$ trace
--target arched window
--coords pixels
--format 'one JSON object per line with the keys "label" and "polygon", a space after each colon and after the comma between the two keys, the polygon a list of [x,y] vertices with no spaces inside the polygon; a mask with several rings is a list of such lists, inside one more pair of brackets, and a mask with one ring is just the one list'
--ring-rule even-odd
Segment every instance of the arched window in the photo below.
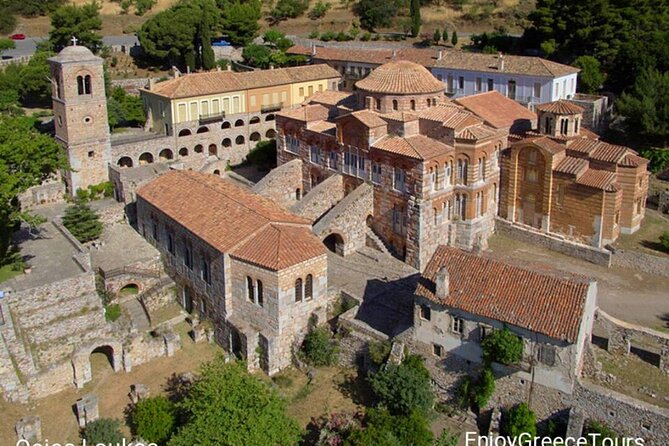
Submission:
{"label": "arched window", "polygon": [[181,137],[188,136],[192,134],[190,130],[188,129],[183,129],[179,131],[178,136]]}
{"label": "arched window", "polygon": [[249,276],[248,275],[246,279],[247,291],[248,298],[251,302],[255,302],[254,295],[254,290],[253,279]]}
{"label": "arched window", "polygon": [[410,102],[410,106],[411,110],[416,110],[416,104],[415,100],[411,100]]}
{"label": "arched window", "polygon": [[241,145],[245,143],[245,139],[243,135],[240,135],[236,137],[235,142],[237,145]]}
{"label": "arched window", "polygon": [[298,278],[295,282],[295,302],[301,302],[303,299],[303,283],[301,278]]}
{"label": "arched window", "polygon": [[275,120],[275,116],[274,114],[270,114],[266,116],[265,119],[266,122],[273,121]]}
{"label": "arched window", "polygon": [[209,131],[208,127],[204,126],[202,126],[198,128],[196,132],[198,134],[209,132]]}
{"label": "arched window", "polygon": [[427,99],[427,107],[431,107],[431,100],[429,99]]}
{"label": "arched window", "polygon": [[306,278],[305,285],[305,299],[310,301],[313,297],[313,276],[309,273]]}
{"label": "arched window", "polygon": [[199,144],[194,147],[194,152],[199,154],[203,153],[203,146],[200,144]]}
{"label": "arched window", "polygon": [[90,75],[86,75],[84,78],[84,94],[92,94],[91,76]]}
{"label": "arched window", "polygon": [[188,156],[189,152],[187,148],[185,147],[181,147],[183,148],[179,149],[179,156],[184,157]]}
{"label": "arched window", "polygon": [[250,119],[249,124],[256,124],[260,123],[260,118],[257,116],[255,116]]}
{"label": "arched window", "polygon": [[223,138],[222,145],[224,147],[231,147],[232,143],[230,138],[225,138],[224,140]]}
{"label": "arched window", "polygon": [[392,103],[392,107],[394,111],[398,110],[398,102],[397,100],[393,100]]}
{"label": "arched window", "polygon": [[77,76],[77,87],[78,95],[83,95],[84,93],[84,83],[83,76]]}
{"label": "arched window", "polygon": [[240,127],[244,126],[244,121],[242,119],[238,119],[235,123],[235,127]]}
{"label": "arched window", "polygon": [[261,306],[262,307],[264,302],[263,297],[263,285],[262,281],[258,280],[257,280],[256,284],[257,300],[257,304]]}
{"label": "arched window", "polygon": [[226,121],[224,121],[221,126],[221,129],[227,129],[231,128],[231,126],[230,122]]}

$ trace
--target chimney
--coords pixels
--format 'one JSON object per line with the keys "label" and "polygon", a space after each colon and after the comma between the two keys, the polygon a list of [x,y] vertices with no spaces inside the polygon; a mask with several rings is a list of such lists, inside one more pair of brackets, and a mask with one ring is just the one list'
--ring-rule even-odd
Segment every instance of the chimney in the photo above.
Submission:
{"label": "chimney", "polygon": [[444,266],[438,270],[434,280],[436,287],[435,294],[437,299],[447,298],[449,294],[449,274],[447,268]]}
{"label": "chimney", "polygon": [[226,71],[232,71],[232,61],[230,60],[228,64],[226,66]]}
{"label": "chimney", "polygon": [[153,90],[153,89],[155,82],[154,78],[153,77],[149,77],[148,81],[148,89],[149,91]]}
{"label": "chimney", "polygon": [[269,67],[270,70],[273,70],[274,69],[274,65],[272,64],[270,64]]}
{"label": "chimney", "polygon": [[311,52],[311,57],[316,56],[316,53],[317,51],[315,43],[312,43]]}
{"label": "chimney", "polygon": [[176,66],[172,66],[172,71],[174,80],[180,76],[180,72],[178,68]]}
{"label": "chimney", "polygon": [[500,52],[498,56],[498,71],[504,71],[504,57],[503,53]]}
{"label": "chimney", "polygon": [[437,60],[442,60],[443,58],[443,51],[441,50],[438,51]]}
{"label": "chimney", "polygon": [[392,54],[392,59],[394,60],[396,58],[397,54],[397,50],[395,49],[393,49]]}

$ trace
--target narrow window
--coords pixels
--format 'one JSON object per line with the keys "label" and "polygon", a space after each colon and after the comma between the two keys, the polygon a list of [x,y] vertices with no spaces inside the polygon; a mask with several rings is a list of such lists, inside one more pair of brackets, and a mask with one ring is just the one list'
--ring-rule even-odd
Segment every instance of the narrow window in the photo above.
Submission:
{"label": "narrow window", "polygon": [[249,301],[254,302],[255,302],[254,295],[254,288],[253,279],[249,276],[247,276],[246,280],[247,290],[247,294]]}
{"label": "narrow window", "polygon": [[88,94],[87,95],[92,93],[91,84],[91,77],[90,75],[86,75],[84,78],[84,94]]}
{"label": "narrow window", "polygon": [[464,332],[464,321],[460,318],[456,317],[452,317],[452,326],[451,328],[454,333],[463,334]]}
{"label": "narrow window", "polygon": [[411,110],[416,110],[416,105],[415,100],[411,100],[410,102],[410,106]]}
{"label": "narrow window", "polygon": [[424,320],[431,320],[431,311],[430,306],[422,304],[424,305],[420,305],[420,318]]}
{"label": "narrow window", "polygon": [[262,281],[258,280],[257,279],[256,286],[256,302],[259,306],[263,307],[264,302],[263,289],[263,285]]}
{"label": "narrow window", "polygon": [[397,100],[393,100],[392,103],[393,110],[398,110],[398,102]]}
{"label": "narrow window", "polygon": [[173,255],[175,254],[175,248],[174,237],[172,233],[171,232],[167,234],[167,244],[168,252]]}
{"label": "narrow window", "polygon": [[303,279],[299,278],[295,281],[295,302],[301,302],[303,299],[303,291],[302,280]]}
{"label": "narrow window", "polygon": [[313,297],[313,276],[309,273],[306,278],[305,285],[305,299],[310,301]]}
{"label": "narrow window", "polygon": [[77,87],[78,95],[82,95],[85,94],[84,91],[84,80],[83,76],[77,76]]}
{"label": "narrow window", "polygon": [[443,355],[443,348],[442,346],[437,344],[433,344],[433,354],[438,357],[442,357]]}

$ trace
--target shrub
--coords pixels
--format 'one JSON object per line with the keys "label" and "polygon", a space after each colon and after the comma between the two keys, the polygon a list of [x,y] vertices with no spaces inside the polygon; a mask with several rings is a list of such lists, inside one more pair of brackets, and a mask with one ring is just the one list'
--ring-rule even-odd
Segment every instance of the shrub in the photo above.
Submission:
{"label": "shrub", "polygon": [[666,231],[660,235],[659,240],[661,245],[665,251],[669,252],[669,231]]}
{"label": "shrub", "polygon": [[311,39],[318,39],[319,35],[319,32],[316,30],[312,30],[314,31],[311,31],[308,37]]}
{"label": "shrub", "polygon": [[458,446],[458,436],[450,433],[447,429],[444,429],[440,435],[435,441],[434,446]]}
{"label": "shrub", "polygon": [[164,444],[172,434],[175,428],[176,418],[176,409],[173,403],[162,395],[139,401],[132,410],[131,420],[135,435],[146,441],[158,444]]}
{"label": "shrub", "polygon": [[270,169],[276,166],[276,140],[259,141],[254,148],[249,152],[246,159],[249,163],[257,166],[262,169]]}
{"label": "shrub", "polygon": [[75,203],[74,205],[67,208],[62,219],[63,224],[79,242],[84,243],[96,239],[101,235],[103,228],[98,216],[90,207],[82,203]]}
{"label": "shrub", "polygon": [[323,33],[322,33],[320,37],[320,40],[327,42],[335,39],[337,34],[332,31],[327,31]]}
{"label": "shrub", "polygon": [[407,415],[393,415],[384,409],[368,409],[365,418],[365,429],[353,431],[344,444],[348,446],[389,446],[393,445],[434,446],[434,436],[430,430],[428,421],[425,415],[419,411],[414,411]]}
{"label": "shrub", "polygon": [[438,28],[434,32],[432,40],[435,45],[440,43],[441,38],[441,33]]}
{"label": "shrub", "polygon": [[429,374],[422,363],[422,357],[417,359],[411,359],[399,365],[389,364],[368,378],[373,391],[379,403],[393,414],[398,415],[408,415],[415,411],[426,413],[432,406],[434,397],[430,385]]}
{"label": "shrub", "polygon": [[326,3],[322,1],[318,1],[311,10],[308,15],[310,19],[315,20],[324,17],[331,7],[331,3]]}
{"label": "shrub", "polygon": [[593,420],[587,420],[583,433],[585,437],[589,434],[599,434],[598,440],[593,443],[588,443],[589,446],[603,446],[603,439],[609,439],[614,440],[618,438],[618,434],[607,426],[603,424]]}
{"label": "shrub", "polygon": [[472,391],[471,400],[477,408],[482,408],[486,406],[495,389],[495,379],[493,371],[490,367],[485,367],[482,371],[477,381],[470,391]]}
{"label": "shrub", "polygon": [[505,326],[502,330],[495,330],[482,341],[481,345],[483,352],[483,358],[486,363],[495,362],[506,365],[516,364],[522,360],[523,346],[522,340],[514,334]]}
{"label": "shrub", "polygon": [[305,359],[310,365],[317,366],[327,366],[335,363],[338,355],[338,349],[329,330],[325,327],[316,327],[306,335],[302,345],[302,350]]}
{"label": "shrub", "polygon": [[337,33],[335,37],[335,40],[339,42],[352,40],[352,37],[348,34],[342,31],[342,32]]}
{"label": "shrub", "polygon": [[113,322],[117,320],[121,315],[121,308],[119,304],[113,304],[105,307],[105,319],[110,322]]}
{"label": "shrub", "polygon": [[289,18],[295,18],[305,13],[308,8],[308,0],[278,0],[275,6],[268,14],[268,19],[273,25]]}
{"label": "shrub", "polygon": [[121,444],[125,441],[120,429],[120,422],[117,420],[105,418],[101,418],[86,425],[81,434],[82,439],[86,440],[87,444],[97,444],[101,443],[106,444]]}
{"label": "shrub", "polygon": [[343,413],[333,413],[328,416],[322,416],[314,422],[315,428],[318,433],[318,439],[315,443],[315,446],[323,446],[340,445],[344,443],[353,431],[358,431],[361,427],[361,423],[360,416]]}
{"label": "shrub", "polygon": [[365,32],[360,38],[361,41],[367,41],[371,40],[372,36],[371,33],[367,32]]}
{"label": "shrub", "polygon": [[390,353],[392,345],[391,345],[390,341],[373,341],[369,342],[368,347],[369,355],[372,362],[377,365],[380,365],[384,363]]}
{"label": "shrub", "polygon": [[[522,403],[509,410],[505,418],[502,423],[501,430],[503,434],[515,438],[526,432],[532,438],[536,436],[536,417],[532,410],[530,410],[528,404]],[[527,442],[531,442],[529,438]]]}

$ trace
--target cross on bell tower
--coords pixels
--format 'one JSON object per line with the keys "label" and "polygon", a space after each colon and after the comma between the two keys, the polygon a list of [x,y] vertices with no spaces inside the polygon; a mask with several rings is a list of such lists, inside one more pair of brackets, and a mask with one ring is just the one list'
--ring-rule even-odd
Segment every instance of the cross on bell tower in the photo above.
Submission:
{"label": "cross on bell tower", "polygon": [[77,46],[78,39],[74,36],[71,37],[72,46]]}

